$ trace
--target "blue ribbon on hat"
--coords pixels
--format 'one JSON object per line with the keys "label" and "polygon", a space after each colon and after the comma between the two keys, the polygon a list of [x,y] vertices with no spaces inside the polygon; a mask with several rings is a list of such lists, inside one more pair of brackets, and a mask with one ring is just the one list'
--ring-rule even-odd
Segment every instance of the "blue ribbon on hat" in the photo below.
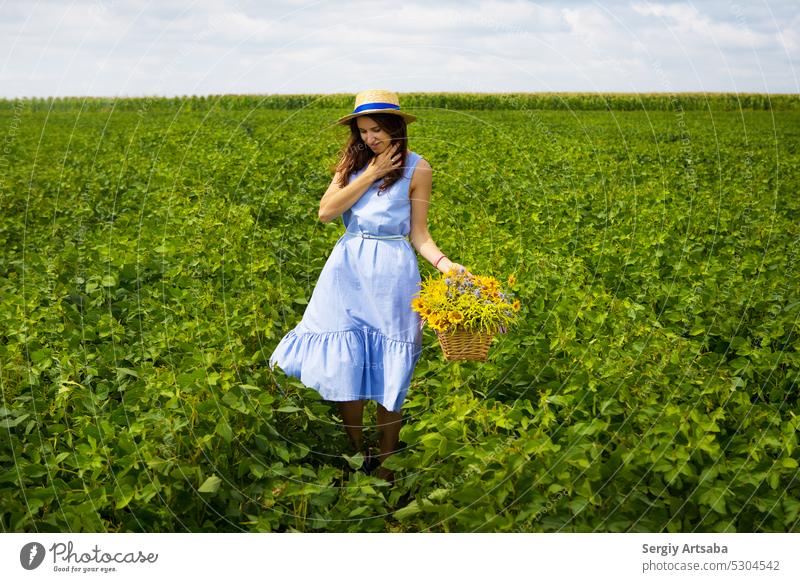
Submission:
{"label": "blue ribbon on hat", "polygon": [[401,106],[389,103],[383,103],[377,102],[375,103],[369,103],[363,104],[357,107],[353,111],[353,113],[358,113],[365,110],[382,109],[392,109],[399,110]]}

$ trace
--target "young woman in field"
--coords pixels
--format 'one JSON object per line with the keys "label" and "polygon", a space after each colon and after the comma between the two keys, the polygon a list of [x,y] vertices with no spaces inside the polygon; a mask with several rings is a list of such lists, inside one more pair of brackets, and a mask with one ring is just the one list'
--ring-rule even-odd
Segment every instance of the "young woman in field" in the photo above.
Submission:
{"label": "young woman in field", "polygon": [[[287,374],[298,378],[327,400],[336,401],[347,432],[356,452],[362,451],[363,408],[366,400],[376,400],[380,450],[378,464],[396,450],[402,421],[401,407],[422,349],[421,317],[411,309],[411,299],[419,292],[420,274],[414,249],[441,272],[466,269],[440,252],[428,231],[427,216],[431,196],[432,168],[419,154],[408,149],[407,126],[415,117],[401,110],[396,93],[374,90],[357,94],[354,111],[336,122],[350,127],[349,137],[341,152],[332,181],[319,202],[319,219],[327,223],[341,216],[346,230],[336,243],[322,271],[300,323],[281,339],[270,359],[271,368],[277,364]],[[395,476],[381,465],[376,475],[391,482]],[[364,462],[367,471],[373,469],[369,461]],[[365,450],[365,458],[371,459],[371,451]]]}

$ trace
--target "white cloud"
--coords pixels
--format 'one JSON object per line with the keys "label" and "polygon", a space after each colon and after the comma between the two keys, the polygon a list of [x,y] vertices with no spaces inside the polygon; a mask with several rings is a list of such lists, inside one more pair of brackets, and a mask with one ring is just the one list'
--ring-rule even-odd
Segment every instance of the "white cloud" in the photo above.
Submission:
{"label": "white cloud", "polygon": [[399,91],[451,90],[508,91],[566,90],[624,91],[677,90],[798,91],[791,66],[800,49],[800,17],[791,2],[768,0],[768,7],[717,0],[694,5],[690,2],[564,1],[554,4],[511,0],[425,1],[281,0],[276,2],[195,0],[76,0],[70,3],[6,1],[0,23],[0,92],[3,96],[69,94],[159,94],[353,91],[366,85],[394,87]]}
{"label": "white cloud", "polygon": [[[734,48],[768,48],[775,45],[775,34],[754,31],[743,18],[738,21],[712,21],[709,16],[700,12],[693,4],[661,4],[649,2],[631,4],[634,11],[643,16],[655,16],[661,19],[678,38],[685,42],[689,42],[693,39],[711,44],[716,43],[719,47]],[[737,12],[731,12],[727,17],[731,19],[735,19]],[[659,22],[658,29],[664,28]]]}

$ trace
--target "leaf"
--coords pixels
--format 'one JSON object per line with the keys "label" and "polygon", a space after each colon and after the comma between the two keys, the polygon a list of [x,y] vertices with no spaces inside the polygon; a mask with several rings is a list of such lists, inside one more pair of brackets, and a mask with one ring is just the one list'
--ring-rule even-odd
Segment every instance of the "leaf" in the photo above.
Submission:
{"label": "leaf", "polygon": [[553,404],[557,406],[566,406],[569,402],[567,398],[557,395],[552,395],[547,397],[547,402]]}
{"label": "leaf", "polygon": [[291,459],[289,452],[283,444],[279,443],[272,444],[272,449],[275,454],[284,461],[288,463]]}
{"label": "leaf", "polygon": [[234,391],[229,391],[221,398],[222,402],[229,406],[230,408],[246,413],[248,410],[240,398],[238,394]]}
{"label": "leaf", "polygon": [[384,468],[394,471],[406,468],[406,462],[401,454],[393,454],[383,460],[382,465]]}
{"label": "leaf", "polygon": [[342,453],[342,457],[346,459],[351,469],[355,470],[359,470],[363,465],[365,457],[364,457],[363,453],[360,452],[352,456],[350,456]]}
{"label": "leaf", "polygon": [[15,427],[19,424],[24,420],[30,416],[30,413],[26,413],[17,417],[12,420],[11,418],[7,417],[1,420],[0,421],[0,428],[4,428],[7,429]]}
{"label": "leaf", "polygon": [[365,505],[362,505],[355,508],[348,514],[347,518],[352,518],[356,517],[365,513],[369,510],[369,506]]}
{"label": "leaf", "polygon": [[205,480],[198,490],[201,493],[213,493],[217,492],[219,488],[221,483],[221,479],[215,475],[212,475]]}
{"label": "leaf", "polygon": [[438,433],[427,433],[421,437],[420,441],[422,445],[426,448],[435,449],[439,449],[443,440],[446,444],[446,439],[442,435]]}
{"label": "leaf", "polygon": [[277,409],[277,412],[286,413],[292,413],[301,411],[302,409],[296,406],[291,405],[287,405]]}
{"label": "leaf", "polygon": [[420,511],[417,500],[414,500],[406,506],[394,512],[393,516],[399,521],[402,521],[411,517],[419,513]]}
{"label": "leaf", "polygon": [[798,462],[796,459],[789,457],[784,457],[781,464],[785,468],[793,469],[798,468]]}
{"label": "leaf", "polygon": [[215,432],[223,438],[225,442],[230,444],[233,438],[232,430],[230,426],[226,420],[222,419],[217,423],[216,427]]}
{"label": "leaf", "polygon": [[125,507],[129,504],[132,499],[134,495],[134,488],[129,485],[125,484],[121,484],[118,489],[115,495],[117,499],[115,506],[116,509],[120,509]]}
{"label": "leaf", "polygon": [[451,489],[445,488],[438,488],[430,493],[427,497],[429,500],[438,502],[443,500],[451,494]]}
{"label": "leaf", "polygon": [[139,374],[134,370],[127,368],[117,367],[116,370],[118,380],[125,376],[131,376],[139,379]]}

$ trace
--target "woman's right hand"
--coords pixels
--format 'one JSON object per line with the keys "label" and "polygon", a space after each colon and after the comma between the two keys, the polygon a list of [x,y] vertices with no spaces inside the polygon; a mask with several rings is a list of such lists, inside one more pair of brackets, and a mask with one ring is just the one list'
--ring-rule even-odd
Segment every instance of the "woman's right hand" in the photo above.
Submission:
{"label": "woman's right hand", "polygon": [[459,273],[465,273],[468,278],[474,278],[474,274],[473,274],[464,266],[460,264],[451,261],[450,265],[447,270],[453,269]]}
{"label": "woman's right hand", "polygon": [[399,143],[392,144],[379,154],[373,157],[365,171],[375,180],[382,178],[389,173],[397,169],[402,167],[403,161],[402,156],[398,151]]}

